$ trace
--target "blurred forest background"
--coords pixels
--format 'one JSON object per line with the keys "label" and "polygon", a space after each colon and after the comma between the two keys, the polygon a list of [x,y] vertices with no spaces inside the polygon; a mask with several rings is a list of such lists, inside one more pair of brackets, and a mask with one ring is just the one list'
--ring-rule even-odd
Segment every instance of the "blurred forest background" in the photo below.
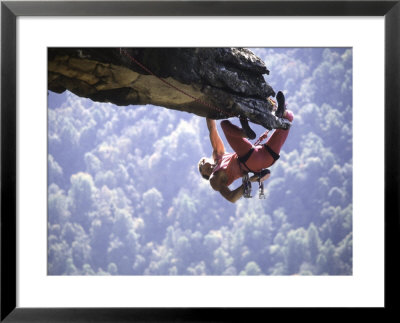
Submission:
{"label": "blurred forest background", "polygon": [[[212,156],[205,119],[191,114],[153,106],[135,106],[121,107],[80,98],[68,92],[61,94],[48,92],[48,275],[352,275],[352,50],[347,48],[251,48],[265,62],[271,74],[265,78],[275,91],[284,90],[289,108],[296,116],[279,161],[271,167],[271,177],[265,183],[266,200],[258,200],[257,183],[253,183],[253,199],[241,199],[235,204],[226,201],[198,174],[197,163],[202,156]],[[261,127],[253,125],[259,136],[265,131]],[[242,183],[239,179],[230,188],[235,188]],[[227,151],[232,150],[224,140]],[[239,126],[238,120],[231,120]]]}

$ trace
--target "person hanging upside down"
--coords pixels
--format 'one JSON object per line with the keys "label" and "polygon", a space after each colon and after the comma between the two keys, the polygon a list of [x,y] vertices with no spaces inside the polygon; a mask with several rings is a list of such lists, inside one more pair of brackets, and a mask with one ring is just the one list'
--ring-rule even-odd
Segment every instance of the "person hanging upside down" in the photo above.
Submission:
{"label": "person hanging upside down", "polygon": [[[249,126],[246,119],[240,119],[242,127],[241,129],[227,120],[221,121],[221,127],[229,144],[235,153],[227,153],[222,140],[219,135],[215,120],[207,118],[206,120],[209,131],[210,140],[213,149],[212,158],[202,157],[198,164],[199,171],[203,178],[209,180],[211,186],[214,190],[219,191],[224,198],[233,203],[242,197],[244,193],[244,184],[232,191],[229,187],[234,181],[249,172],[255,173],[250,179],[251,182],[268,179],[270,175],[268,168],[278,160],[280,151],[289,133],[290,128],[286,130],[277,128],[267,142],[263,145],[253,146],[247,138],[254,139],[256,135]],[[285,108],[285,99],[282,92],[278,92],[277,97],[278,107],[275,113],[277,117],[284,118],[291,122],[293,121],[293,113]]]}

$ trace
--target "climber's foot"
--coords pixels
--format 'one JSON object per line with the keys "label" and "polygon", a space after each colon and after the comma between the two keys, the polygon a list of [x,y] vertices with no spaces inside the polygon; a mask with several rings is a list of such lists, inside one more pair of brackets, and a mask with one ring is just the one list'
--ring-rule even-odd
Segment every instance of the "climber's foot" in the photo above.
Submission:
{"label": "climber's foot", "polygon": [[256,134],[255,133],[250,127],[248,123],[248,122],[247,118],[245,118],[241,117],[240,120],[241,125],[246,137],[251,140],[256,138]]}
{"label": "climber's foot", "polygon": [[275,116],[279,117],[277,118],[282,118],[286,109],[285,104],[285,99],[284,94],[280,91],[279,91],[276,96],[276,98],[278,103],[278,107],[275,113]]}
{"label": "climber's foot", "polygon": [[262,182],[270,177],[270,170],[268,169],[263,169],[259,174],[259,181]]}

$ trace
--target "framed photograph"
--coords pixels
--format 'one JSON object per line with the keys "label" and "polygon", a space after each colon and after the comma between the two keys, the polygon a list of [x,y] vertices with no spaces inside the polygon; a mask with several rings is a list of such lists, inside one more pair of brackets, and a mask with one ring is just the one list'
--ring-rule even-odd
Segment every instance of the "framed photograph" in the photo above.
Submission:
{"label": "framed photograph", "polygon": [[294,311],[323,309],[335,316],[337,309],[358,309],[380,318],[397,310],[392,291],[399,285],[395,267],[399,233],[398,186],[399,37],[399,1],[41,1],[2,1],[1,9],[1,322],[33,321],[76,322],[95,321],[131,322],[141,321],[237,321],[240,314],[248,317]]}

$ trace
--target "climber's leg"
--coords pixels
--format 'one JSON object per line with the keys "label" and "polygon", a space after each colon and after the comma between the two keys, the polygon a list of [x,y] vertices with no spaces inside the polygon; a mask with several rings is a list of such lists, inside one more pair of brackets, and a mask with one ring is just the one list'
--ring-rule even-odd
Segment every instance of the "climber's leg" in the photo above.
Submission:
{"label": "climber's leg", "polygon": [[239,119],[243,130],[245,134],[248,139],[252,140],[256,138],[256,134],[255,133],[250,127],[246,118],[241,118]]}
{"label": "climber's leg", "polygon": [[[274,164],[277,159],[279,159],[279,155],[281,148],[285,142],[288,135],[290,129],[286,130],[282,129],[276,129],[270,138],[267,143],[262,146],[256,146],[254,152],[246,163],[247,167],[257,172],[269,167]],[[291,122],[293,119],[293,112],[286,110],[283,117]]]}
{"label": "climber's leg", "polygon": [[[266,144],[276,155],[279,155],[281,149],[286,140],[290,130],[290,128],[286,130],[282,129],[276,129],[272,135],[269,139]],[[294,116],[292,112],[286,109],[283,115],[283,118],[286,119],[291,122],[293,121]]]}
{"label": "climber's leg", "polygon": [[232,148],[238,155],[238,156],[242,156],[248,153],[248,151],[252,148],[252,144],[245,138],[243,137],[244,135],[243,129],[240,128],[233,124],[228,120],[225,120],[221,122],[221,127],[223,131],[228,142]]}

